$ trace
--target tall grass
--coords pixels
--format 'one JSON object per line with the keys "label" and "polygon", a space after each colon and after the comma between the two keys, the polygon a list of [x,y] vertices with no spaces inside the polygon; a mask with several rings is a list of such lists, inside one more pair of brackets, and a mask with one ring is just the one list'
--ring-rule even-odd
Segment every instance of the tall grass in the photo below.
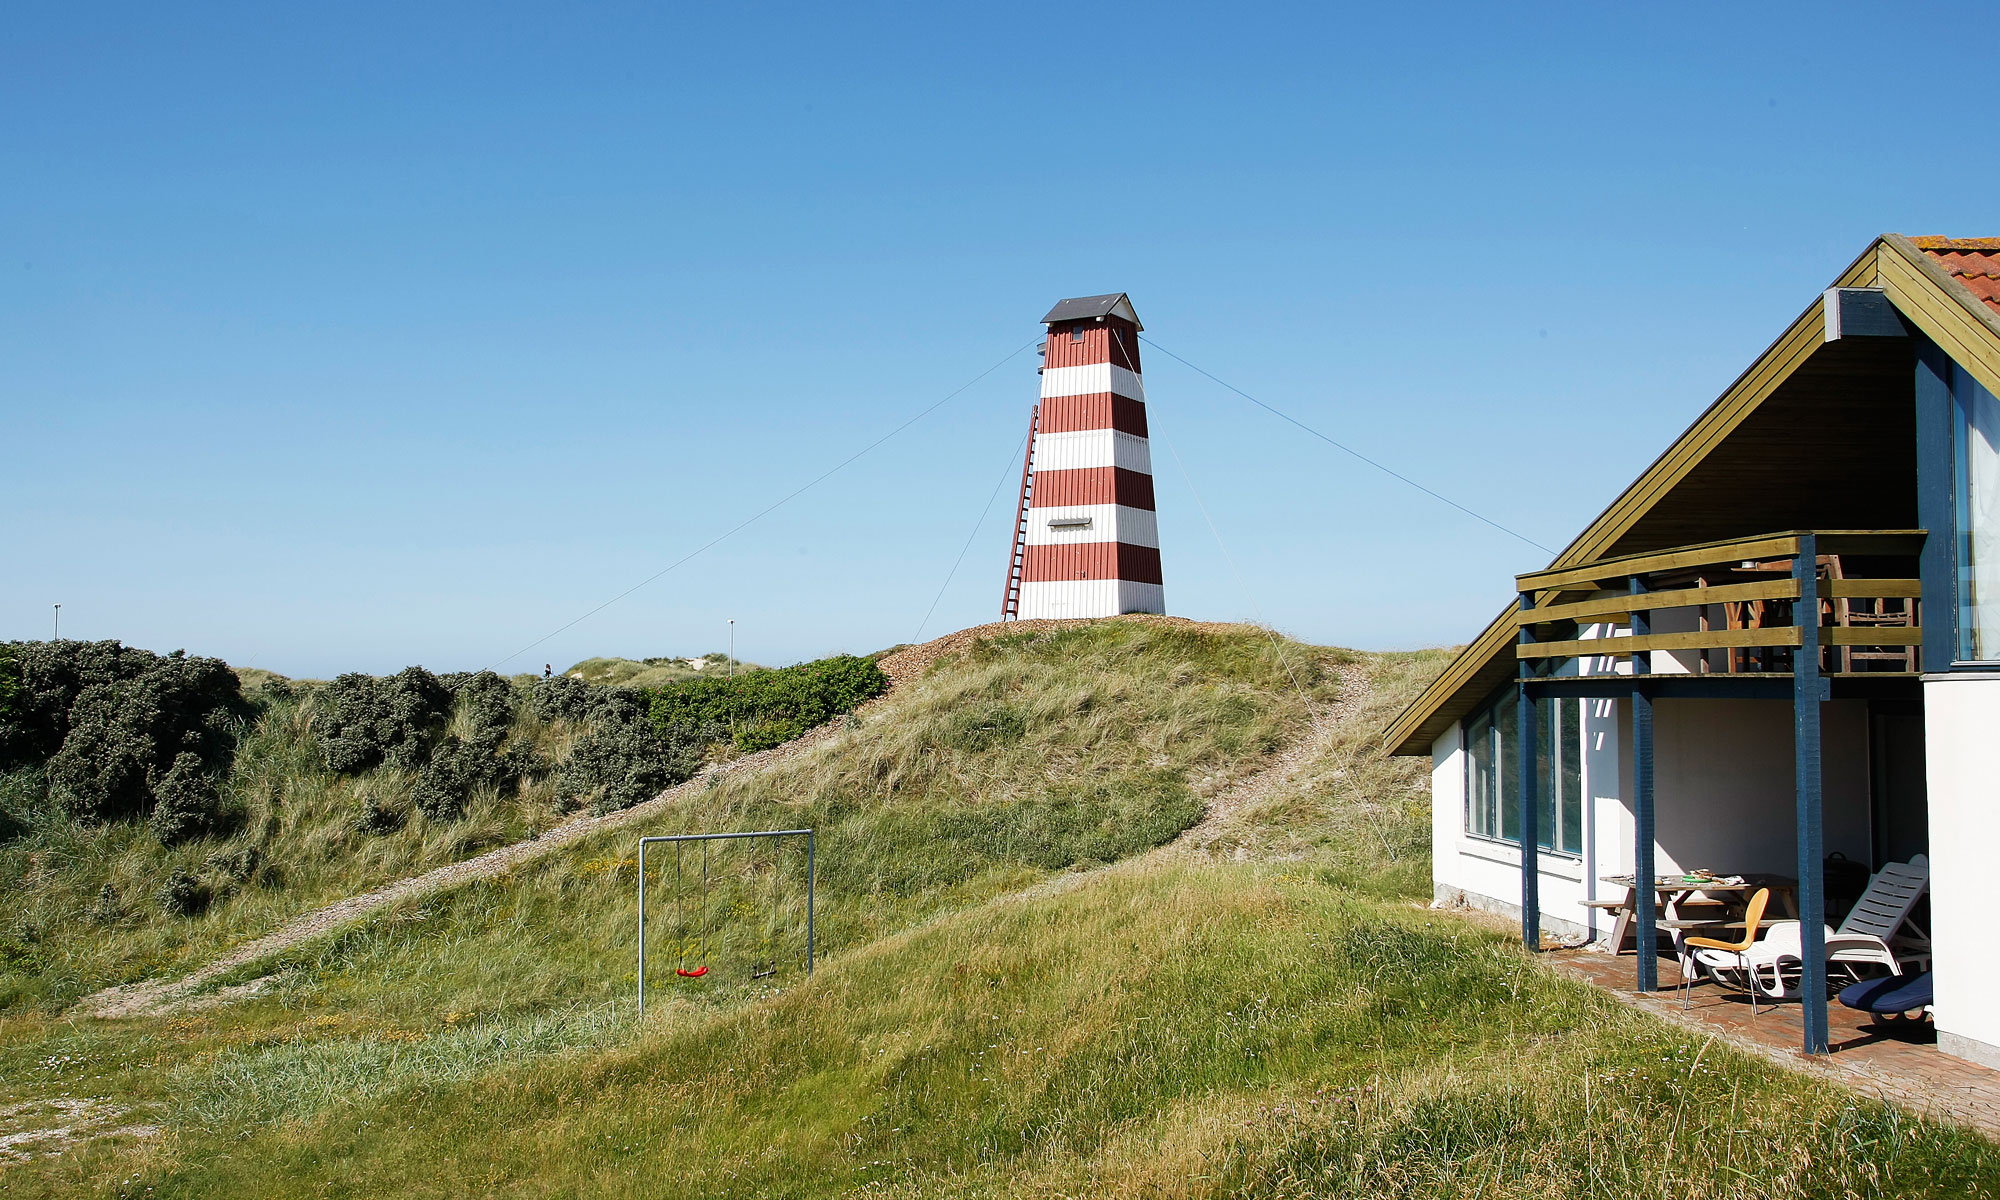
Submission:
{"label": "tall grass", "polygon": [[[42,788],[27,772],[0,781],[4,806],[30,812],[25,832],[0,846],[0,1011],[31,1005],[55,1012],[98,987],[179,969],[319,905],[515,840],[562,819],[552,783],[544,777],[503,792],[479,788],[459,820],[429,821],[406,802],[413,775],[384,766],[349,778],[327,770],[311,735],[312,707],[309,699],[270,700],[239,736],[237,756],[223,788],[225,803],[236,815],[227,834],[167,848],[138,823],[78,823],[41,799]],[[176,870],[197,875],[215,899],[191,918],[162,911],[153,896]],[[553,758],[563,757],[576,733],[563,722],[542,723],[524,713],[515,733]],[[370,799],[409,816],[398,829],[368,833],[357,824],[364,802]]]}
{"label": "tall grass", "polygon": [[[1485,926],[1420,909],[1426,828],[1421,765],[1381,757],[1381,721],[1442,659],[1291,649],[1311,703],[1332,712],[1293,778],[1212,831],[1209,857],[1139,856],[1195,821],[1206,798],[1306,731],[1306,707],[1267,638],[1115,624],[979,644],[784,766],[693,793],[645,832],[809,825],[821,831],[821,970],[805,979],[790,941],[774,977],[750,977],[798,927],[799,863],[748,843],[710,854],[711,890],[690,905],[686,856],[675,916],[671,857],[648,860],[658,976],[644,1026],[631,1023],[636,872],[631,829],[579,842],[499,877],[404,905],[221,982],[263,989],[247,1000],[164,1019],[75,1025],[39,1014],[0,1017],[0,1074],[9,1095],[107,1095],[169,1128],[160,1140],[94,1142],[7,1173],[10,1195],[94,1188],[108,1194],[923,1196],[1990,1196],[2000,1157],[1979,1138],[1697,1040],[1547,971]],[[698,981],[670,975],[683,947],[716,967]]]}
{"label": "tall grass", "polygon": [[751,1195],[1585,1196],[1982,1195],[2000,1170],[2000,1155],[1982,1140],[1690,1038],[1535,966],[1501,937],[1449,918],[1352,898],[1301,876],[1248,866],[1147,864],[1028,902],[998,900],[844,955],[814,979],[753,1004],[719,1010],[676,1004],[617,1049],[540,1057],[466,1080],[441,1069],[396,1092],[270,1126],[235,1122],[270,1109],[245,1104],[211,1134],[192,1129],[140,1176],[168,1193],[460,1194]]}

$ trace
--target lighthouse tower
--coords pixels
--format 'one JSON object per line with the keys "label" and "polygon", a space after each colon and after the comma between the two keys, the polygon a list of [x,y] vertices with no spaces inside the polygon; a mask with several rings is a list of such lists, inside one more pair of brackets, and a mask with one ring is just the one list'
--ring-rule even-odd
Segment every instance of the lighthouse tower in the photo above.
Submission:
{"label": "lighthouse tower", "polygon": [[1047,328],[1039,402],[1033,414],[1003,614],[1005,618],[1071,618],[1164,612],[1161,566],[1138,339],[1142,327],[1126,294],[1117,293],[1062,300],[1042,319]]}

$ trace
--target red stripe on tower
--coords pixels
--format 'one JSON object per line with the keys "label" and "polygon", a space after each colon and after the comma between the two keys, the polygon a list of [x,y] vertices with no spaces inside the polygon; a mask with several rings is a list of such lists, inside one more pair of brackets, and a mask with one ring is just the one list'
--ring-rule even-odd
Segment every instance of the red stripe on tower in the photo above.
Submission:
{"label": "red stripe on tower", "polygon": [[1165,612],[1138,337],[1142,327],[1126,295],[1118,293],[1060,301],[1043,319],[1047,328],[1040,402],[1034,419],[1003,617],[1099,617],[1131,612]]}

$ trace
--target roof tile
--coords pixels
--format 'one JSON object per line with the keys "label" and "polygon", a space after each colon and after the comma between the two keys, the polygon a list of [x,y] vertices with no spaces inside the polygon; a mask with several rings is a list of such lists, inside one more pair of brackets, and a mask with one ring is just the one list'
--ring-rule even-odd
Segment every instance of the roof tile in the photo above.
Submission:
{"label": "roof tile", "polygon": [[1955,239],[1937,236],[1911,237],[1911,242],[1928,255],[1948,274],[1996,313],[2000,313],[2000,238]]}

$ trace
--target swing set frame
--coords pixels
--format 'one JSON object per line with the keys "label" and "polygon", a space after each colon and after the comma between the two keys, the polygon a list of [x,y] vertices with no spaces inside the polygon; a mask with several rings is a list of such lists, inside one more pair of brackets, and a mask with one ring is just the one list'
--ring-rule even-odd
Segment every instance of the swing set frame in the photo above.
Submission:
{"label": "swing set frame", "polygon": [[700,842],[769,838],[778,839],[778,853],[782,854],[783,838],[804,836],[806,843],[807,887],[806,906],[806,969],[809,976],[813,972],[815,952],[815,896],[816,874],[814,829],[796,829],[644,836],[639,839],[637,895],[638,905],[638,940],[637,989],[638,1015],[643,1020],[645,1003],[647,962],[645,933],[646,925],[646,860],[648,844]]}

